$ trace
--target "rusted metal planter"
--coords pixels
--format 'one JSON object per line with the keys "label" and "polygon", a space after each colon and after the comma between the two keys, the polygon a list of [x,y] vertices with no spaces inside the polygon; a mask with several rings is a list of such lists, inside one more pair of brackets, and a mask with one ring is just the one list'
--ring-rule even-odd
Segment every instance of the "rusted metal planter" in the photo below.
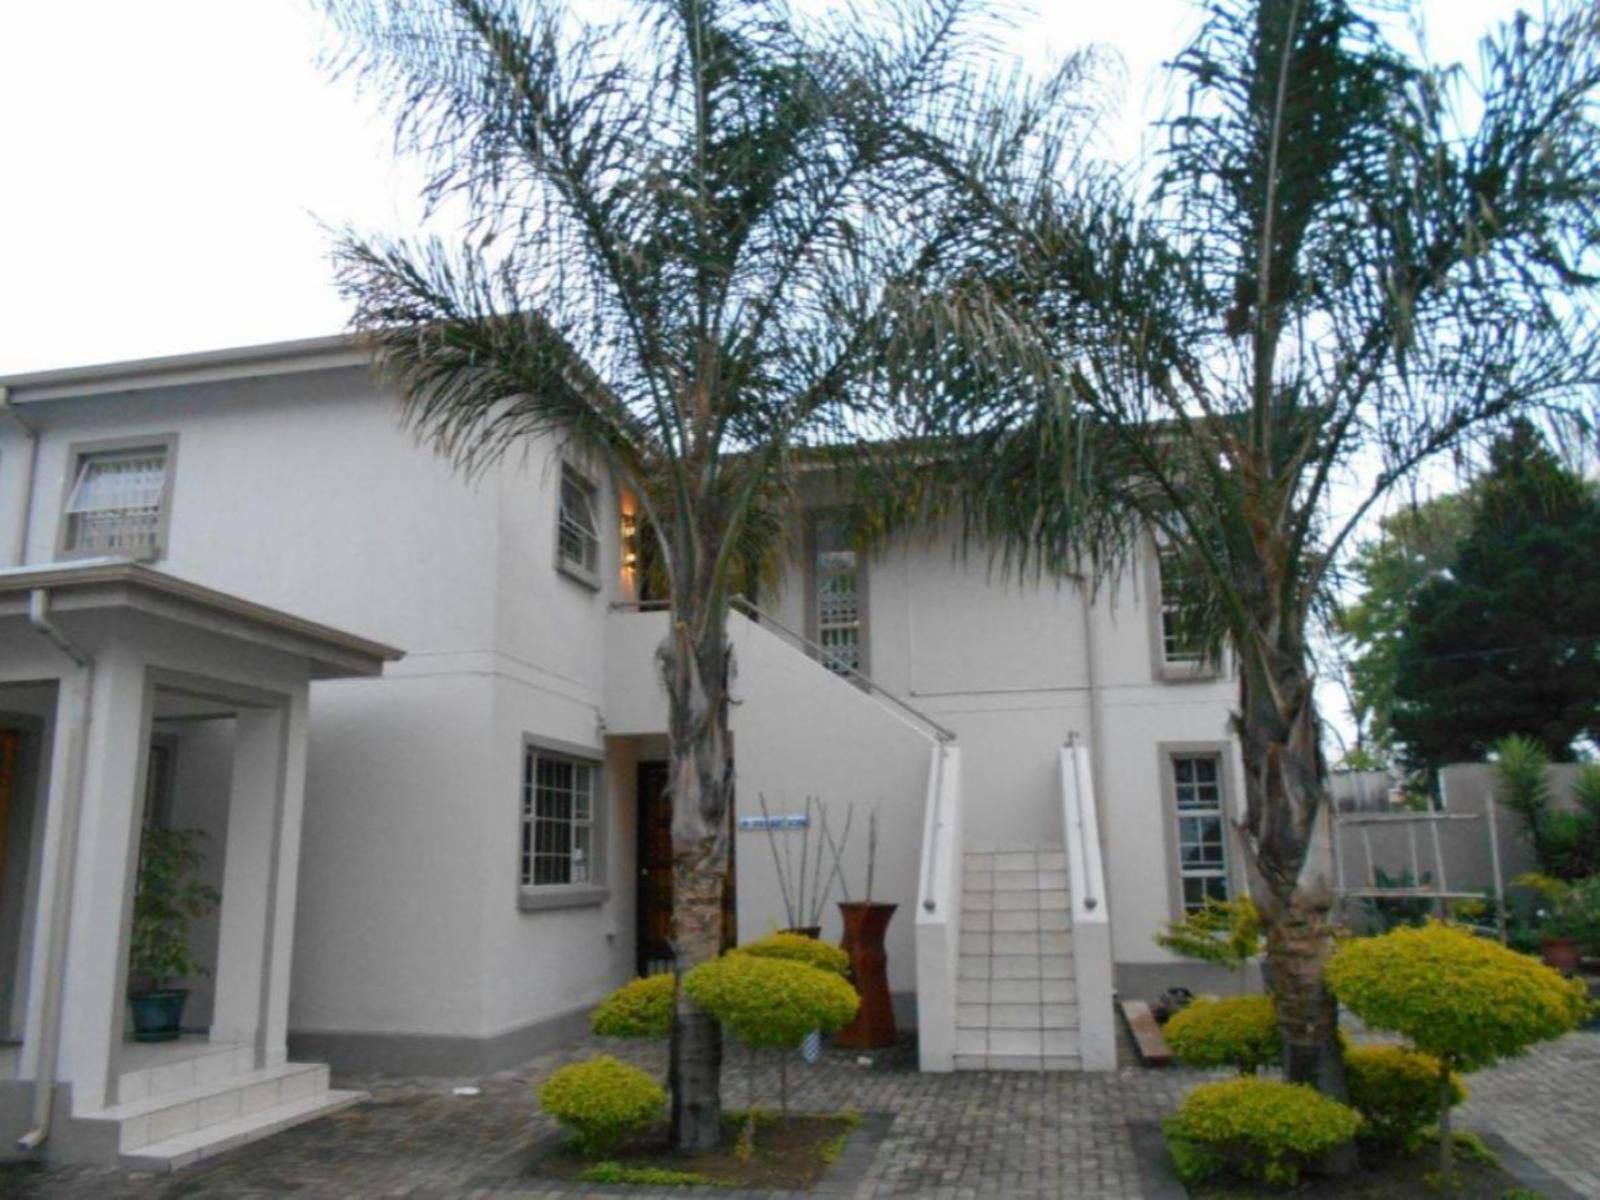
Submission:
{"label": "rusted metal planter", "polygon": [[888,925],[898,905],[873,902],[841,902],[838,906],[843,920],[844,932],[841,946],[851,958],[851,981],[860,993],[861,1004],[856,1018],[835,1035],[835,1044],[852,1049],[878,1049],[892,1045],[896,1039],[896,1029],[886,970],[887,958],[884,942]]}

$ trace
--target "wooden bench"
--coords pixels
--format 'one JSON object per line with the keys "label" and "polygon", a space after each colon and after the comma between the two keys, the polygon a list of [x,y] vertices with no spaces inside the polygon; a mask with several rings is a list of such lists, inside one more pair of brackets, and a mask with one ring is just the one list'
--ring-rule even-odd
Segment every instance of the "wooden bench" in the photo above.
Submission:
{"label": "wooden bench", "polygon": [[1120,1004],[1121,1012],[1131,1034],[1142,1063],[1147,1066],[1158,1067],[1171,1065],[1171,1053],[1161,1029],[1147,1002],[1135,1000],[1121,1000]]}

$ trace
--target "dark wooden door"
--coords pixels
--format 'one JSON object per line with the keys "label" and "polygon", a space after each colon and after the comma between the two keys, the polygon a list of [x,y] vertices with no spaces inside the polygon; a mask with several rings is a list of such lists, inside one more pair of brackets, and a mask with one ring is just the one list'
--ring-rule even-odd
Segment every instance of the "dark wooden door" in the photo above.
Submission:
{"label": "dark wooden door", "polygon": [[[673,876],[671,830],[671,801],[668,792],[668,768],[665,762],[641,762],[638,769],[636,928],[636,968],[638,975],[645,976],[672,971],[675,957],[672,947]],[[725,949],[737,944],[736,902],[735,821],[734,804],[729,807],[729,875],[723,890],[723,940]]]}
{"label": "dark wooden door", "polygon": [[637,879],[636,970],[639,975],[645,976],[672,971],[674,957],[671,945],[673,884],[671,829],[671,802],[667,791],[668,773],[665,762],[644,762],[639,764],[637,779],[638,813]]}

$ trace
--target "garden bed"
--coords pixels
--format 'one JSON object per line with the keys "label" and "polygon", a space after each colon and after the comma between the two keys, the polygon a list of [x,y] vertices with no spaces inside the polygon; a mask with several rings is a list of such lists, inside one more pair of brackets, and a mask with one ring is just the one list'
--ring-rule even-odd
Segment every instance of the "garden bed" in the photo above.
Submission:
{"label": "garden bed", "polygon": [[777,1112],[758,1110],[753,1148],[747,1148],[743,1139],[744,1113],[727,1113],[721,1147],[709,1152],[678,1152],[670,1147],[664,1122],[632,1138],[600,1162],[582,1157],[568,1139],[559,1135],[539,1141],[522,1174],[593,1185],[710,1187],[781,1191],[810,1191],[826,1181],[828,1192],[839,1190],[864,1172],[891,1118],[883,1115],[793,1113],[787,1123]]}

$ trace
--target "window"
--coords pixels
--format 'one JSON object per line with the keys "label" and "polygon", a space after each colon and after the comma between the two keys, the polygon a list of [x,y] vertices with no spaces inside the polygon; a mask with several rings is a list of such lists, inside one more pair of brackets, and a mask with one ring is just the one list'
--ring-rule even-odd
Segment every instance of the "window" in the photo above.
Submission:
{"label": "window", "polygon": [[1220,754],[1186,754],[1170,757],[1177,834],[1177,855],[1182,904],[1185,913],[1202,909],[1208,899],[1226,901],[1230,895],[1226,843],[1226,821]]}
{"label": "window", "polygon": [[561,478],[557,541],[557,559],[560,567],[593,586],[598,586],[599,525],[596,518],[596,488],[572,467],[564,465]]}
{"label": "window", "polygon": [[1157,535],[1157,567],[1159,579],[1160,607],[1159,615],[1162,658],[1165,664],[1198,665],[1203,661],[1202,647],[1192,631],[1185,628],[1181,601],[1187,584],[1184,565],[1178,553],[1163,536]]}
{"label": "window", "polygon": [[63,511],[64,529],[62,551],[73,556],[115,556],[136,559],[158,558],[164,549],[170,450],[168,443],[81,453],[74,455],[75,472]]}
{"label": "window", "polygon": [[532,746],[524,749],[520,869],[520,883],[525,887],[595,883],[595,798],[598,769],[596,764],[554,754]]}
{"label": "window", "polygon": [[816,521],[814,528],[813,586],[811,620],[815,640],[824,652],[823,666],[840,674],[861,673],[865,667],[865,621],[866,615],[865,572],[860,553],[849,542],[843,524],[835,519],[823,518]]}

